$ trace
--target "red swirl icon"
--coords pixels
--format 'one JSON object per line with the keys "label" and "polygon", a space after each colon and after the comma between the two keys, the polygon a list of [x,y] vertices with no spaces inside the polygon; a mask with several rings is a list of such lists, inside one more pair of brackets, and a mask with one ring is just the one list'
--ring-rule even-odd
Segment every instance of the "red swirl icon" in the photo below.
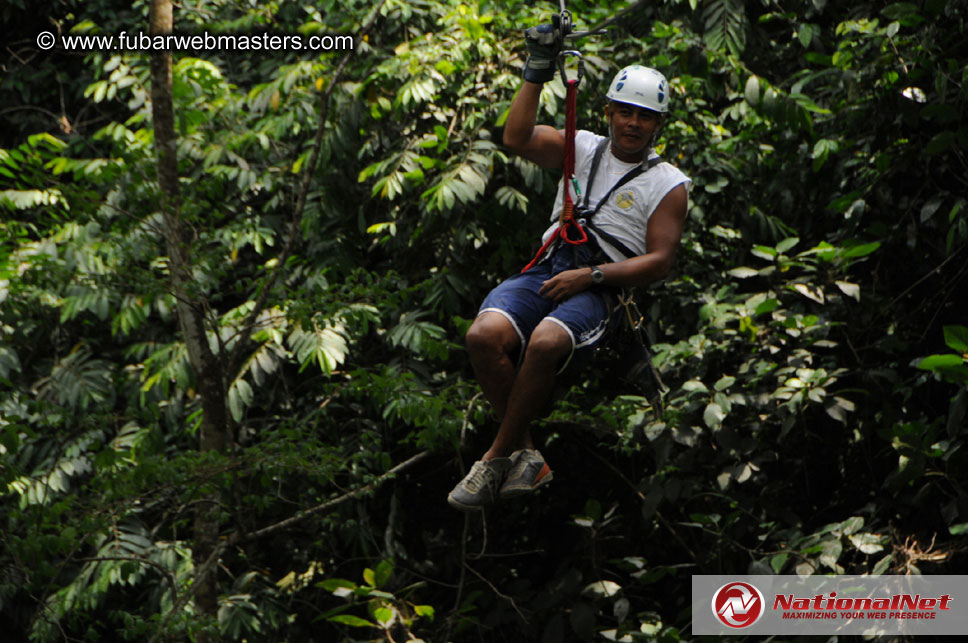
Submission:
{"label": "red swirl icon", "polygon": [[759,620],[764,612],[764,598],[759,589],[748,583],[738,581],[725,584],[717,590],[712,599],[712,610],[717,619],[723,624],[736,629],[749,627]]}

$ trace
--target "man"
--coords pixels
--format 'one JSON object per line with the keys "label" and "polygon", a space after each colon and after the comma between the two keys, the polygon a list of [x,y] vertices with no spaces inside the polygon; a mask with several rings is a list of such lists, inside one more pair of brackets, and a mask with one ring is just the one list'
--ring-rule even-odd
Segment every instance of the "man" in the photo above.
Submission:
{"label": "man", "polygon": [[[668,112],[669,85],[660,72],[636,65],[621,70],[610,85],[605,108],[609,137],[602,137],[583,130],[576,134],[575,178],[588,205],[574,216],[587,216],[589,243],[575,246],[558,241],[536,266],[503,282],[487,296],[465,339],[478,382],[500,420],[499,430],[489,449],[447,497],[452,506],[463,511],[479,510],[498,499],[526,493],[552,480],[552,471],[534,445],[528,425],[551,398],[557,373],[591,353],[603,335],[609,318],[610,290],[647,284],[663,278],[672,266],[686,215],[689,178],[670,164],[659,162],[652,148]],[[562,168],[565,154],[565,132],[535,122],[542,85],[554,77],[557,35],[549,24],[525,31],[529,53],[522,87],[511,105],[502,140],[508,149],[546,168]],[[552,217],[556,222],[545,232],[545,240],[555,233],[564,197],[562,180]],[[590,169],[599,144],[602,148],[594,177]],[[633,176],[616,190],[611,190],[631,171]]]}

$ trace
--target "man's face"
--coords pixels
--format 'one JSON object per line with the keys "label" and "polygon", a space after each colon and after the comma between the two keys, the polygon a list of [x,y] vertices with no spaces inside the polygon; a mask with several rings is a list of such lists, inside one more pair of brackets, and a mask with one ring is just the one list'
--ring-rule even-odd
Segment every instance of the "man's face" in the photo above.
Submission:
{"label": "man's face", "polygon": [[652,110],[621,102],[611,102],[606,107],[606,114],[611,130],[613,151],[620,160],[631,162],[640,161],[653,135],[661,126],[664,120],[664,115]]}

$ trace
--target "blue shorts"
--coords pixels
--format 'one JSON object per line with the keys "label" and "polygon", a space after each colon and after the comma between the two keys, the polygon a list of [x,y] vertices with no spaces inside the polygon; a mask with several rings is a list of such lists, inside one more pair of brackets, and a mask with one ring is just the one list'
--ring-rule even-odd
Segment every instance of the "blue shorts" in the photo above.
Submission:
{"label": "blue shorts", "polygon": [[[559,369],[559,374],[569,366],[579,366],[587,361],[602,338],[608,326],[613,299],[608,288],[596,287],[580,293],[558,304],[538,292],[544,282],[555,274],[575,267],[576,262],[570,247],[565,247],[526,272],[514,275],[495,287],[487,296],[481,306],[479,315],[485,312],[497,312],[510,321],[520,340],[519,364],[523,358],[529,337],[540,322],[547,320],[557,324],[566,331],[571,340],[572,350]],[[586,265],[593,256],[593,249],[580,246],[578,252],[577,265]]]}

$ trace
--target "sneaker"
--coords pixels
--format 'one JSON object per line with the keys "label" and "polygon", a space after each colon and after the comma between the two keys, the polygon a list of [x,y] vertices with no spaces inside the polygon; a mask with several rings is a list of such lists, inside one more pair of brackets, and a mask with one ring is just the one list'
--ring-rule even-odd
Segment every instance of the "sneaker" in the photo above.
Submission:
{"label": "sneaker", "polygon": [[510,498],[530,492],[553,480],[553,473],[538,450],[534,449],[522,449],[512,453],[510,460],[512,464],[500,492],[500,498]]}
{"label": "sneaker", "polygon": [[458,483],[448,496],[448,503],[453,507],[461,511],[478,511],[497,500],[499,491],[511,465],[511,458],[496,458],[489,460],[475,462],[470,471],[462,481]]}

